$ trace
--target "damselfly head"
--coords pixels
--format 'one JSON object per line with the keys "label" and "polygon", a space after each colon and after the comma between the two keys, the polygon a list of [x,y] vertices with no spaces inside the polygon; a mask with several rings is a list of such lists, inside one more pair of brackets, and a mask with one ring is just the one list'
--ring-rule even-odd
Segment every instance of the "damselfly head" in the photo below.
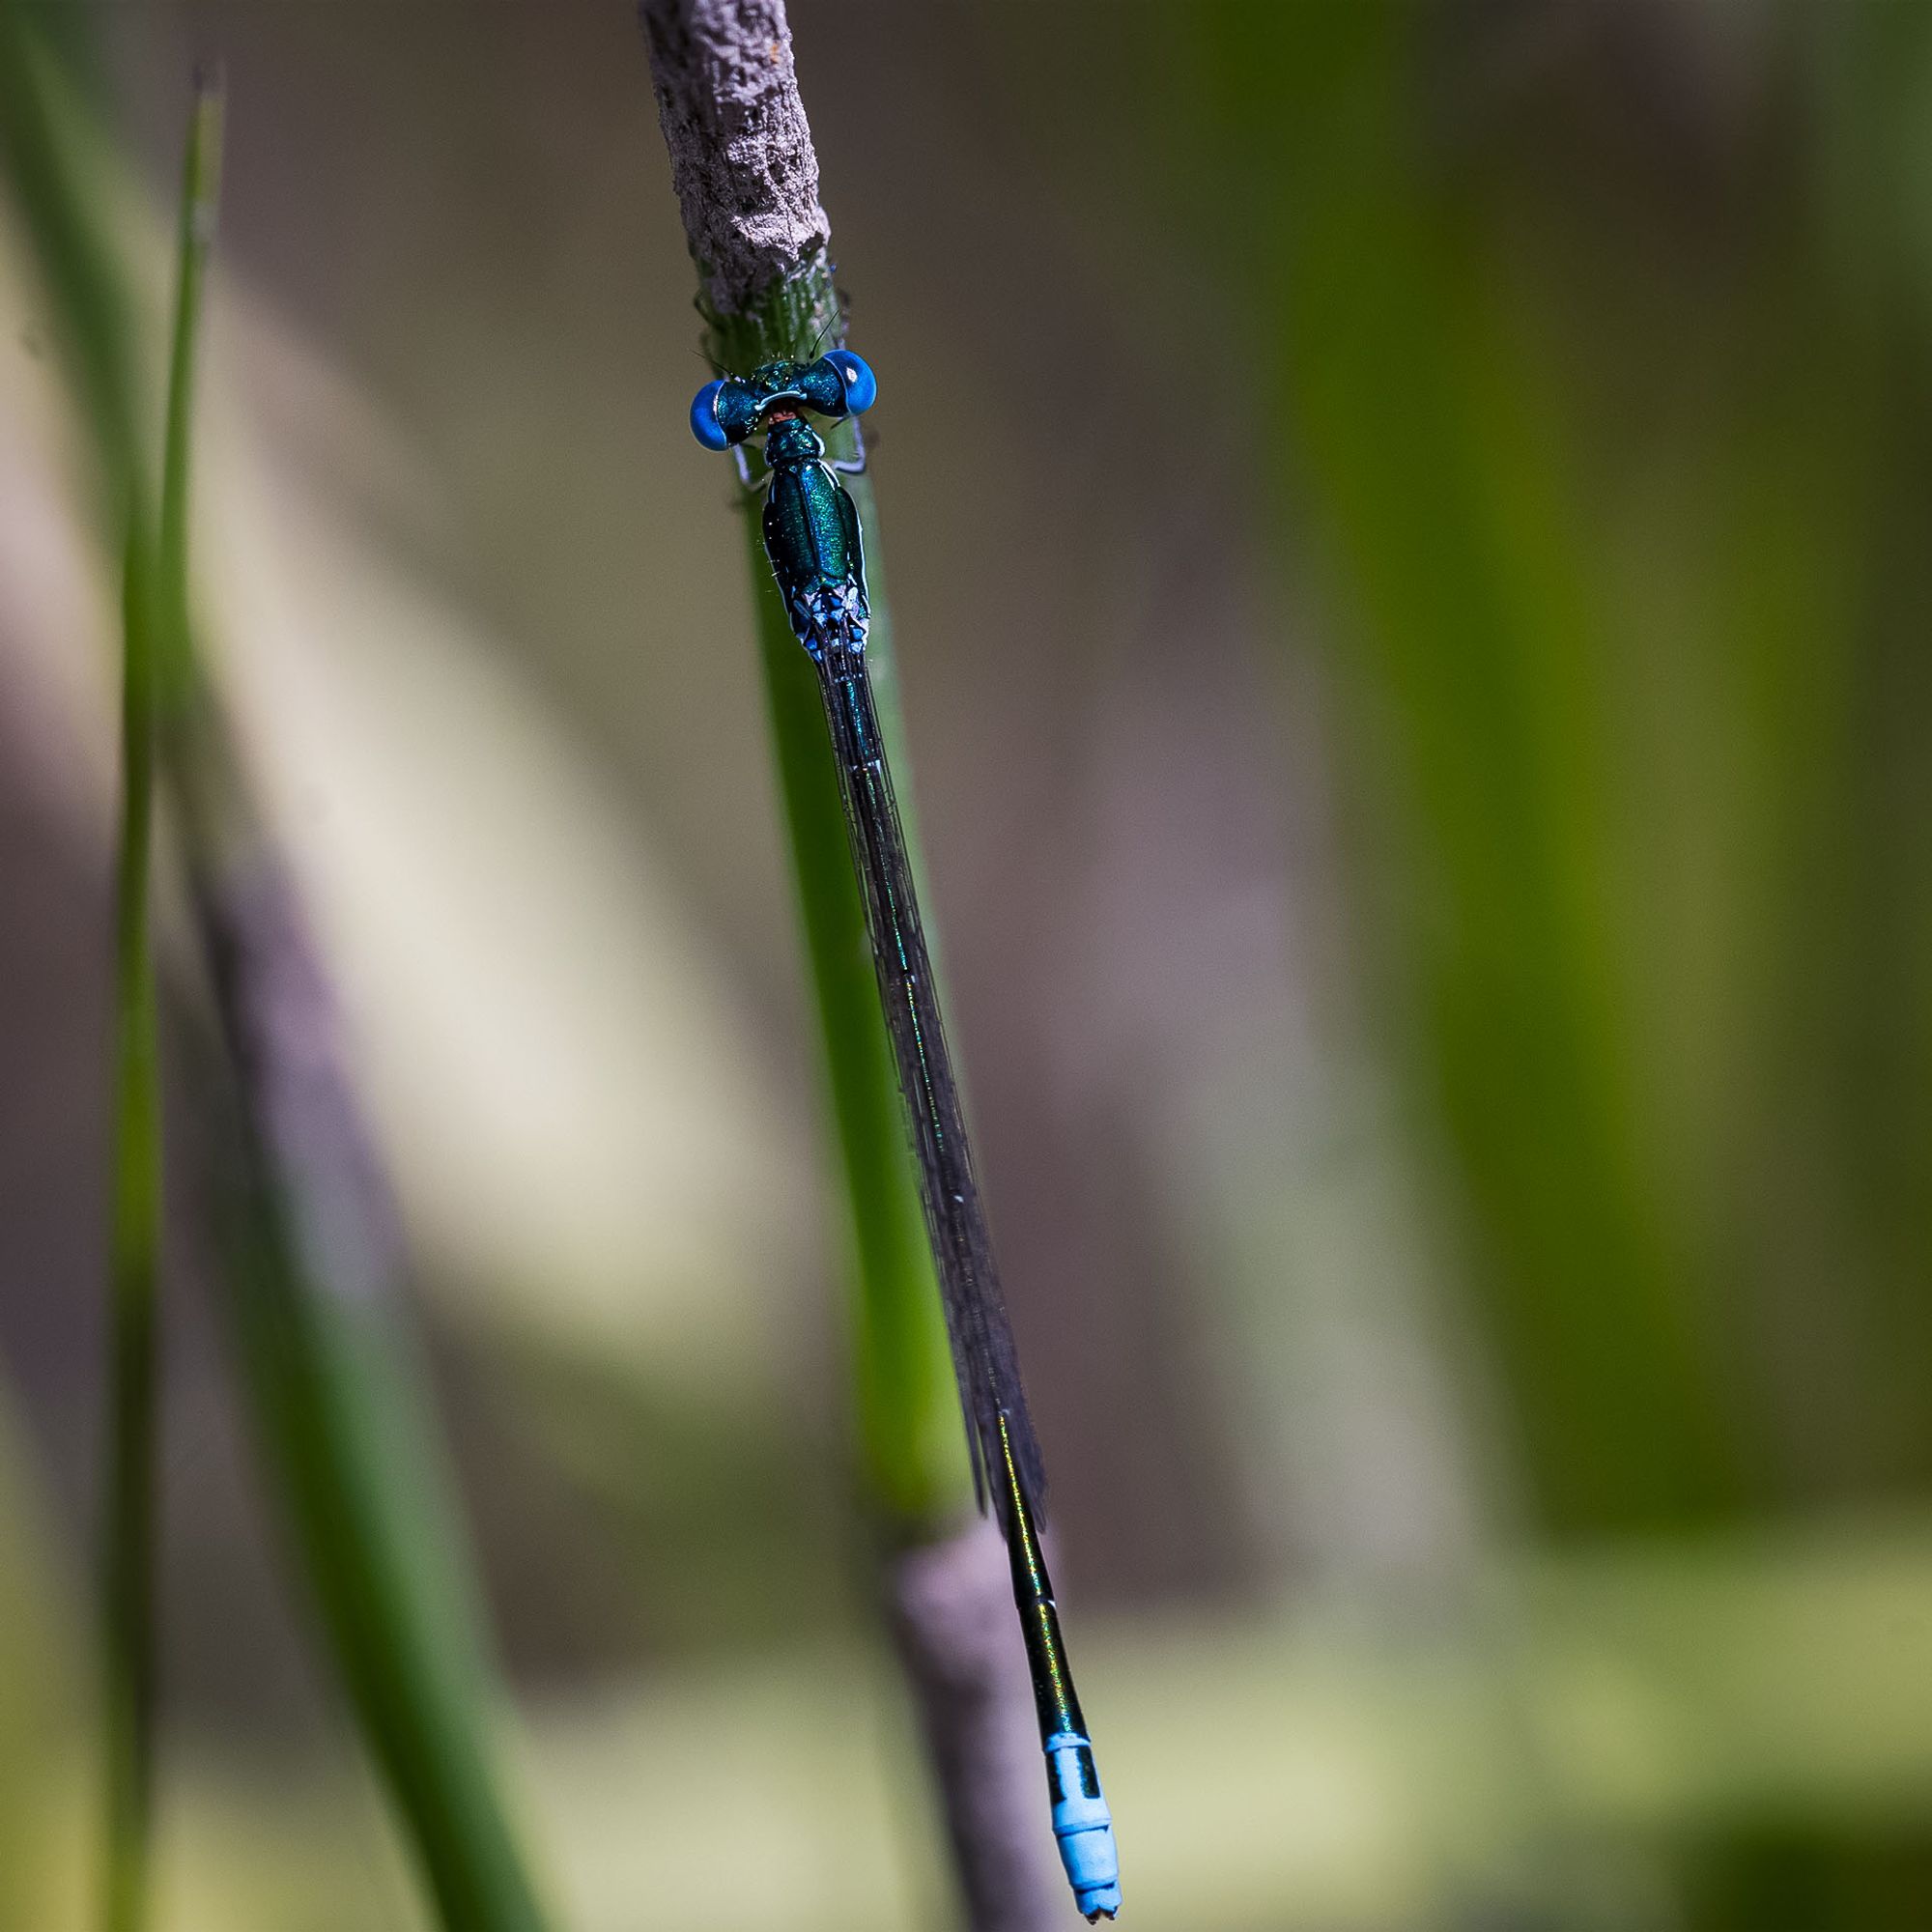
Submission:
{"label": "damselfly head", "polygon": [[690,419],[694,436],[706,448],[722,451],[763,432],[774,419],[805,410],[836,421],[864,412],[876,401],[877,383],[869,366],[855,353],[835,349],[808,363],[781,361],[762,365],[747,379],[727,378],[707,383],[693,401]]}

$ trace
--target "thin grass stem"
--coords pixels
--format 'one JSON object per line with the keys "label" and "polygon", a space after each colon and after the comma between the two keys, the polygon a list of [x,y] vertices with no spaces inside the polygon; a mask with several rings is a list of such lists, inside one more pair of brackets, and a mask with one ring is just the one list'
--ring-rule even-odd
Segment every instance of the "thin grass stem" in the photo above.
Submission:
{"label": "thin grass stem", "polygon": [[160,1373],[156,1317],[163,1218],[163,1154],[151,907],[156,756],[161,716],[185,630],[188,457],[201,292],[217,191],[222,106],[218,87],[199,85],[186,144],[177,254],[177,286],[157,545],[136,522],[128,534],[123,611],[122,798],[115,882],[113,1170],[104,1561],[103,1727],[105,1767],[101,1919],[108,1932],[139,1932],[149,1921],[158,1634],[156,1580]]}
{"label": "thin grass stem", "polygon": [[101,1920],[108,1932],[137,1932],[147,1922],[154,1776],[157,1384],[156,1298],[161,1231],[161,1129],[150,904],[155,784],[155,571],[144,533],[129,531],[124,580],[122,749],[123,784],[114,895],[113,1146],[104,1517],[103,1730],[105,1767]]}

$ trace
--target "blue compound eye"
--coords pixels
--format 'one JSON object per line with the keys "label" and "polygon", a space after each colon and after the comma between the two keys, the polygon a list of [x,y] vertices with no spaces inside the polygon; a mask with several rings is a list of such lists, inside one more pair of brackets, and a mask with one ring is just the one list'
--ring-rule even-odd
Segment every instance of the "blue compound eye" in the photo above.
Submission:
{"label": "blue compound eye", "polygon": [[862,413],[873,405],[877,397],[877,382],[871,368],[861,356],[846,349],[830,351],[822,359],[837,368],[844,387],[846,411],[853,414]]}
{"label": "blue compound eye", "polygon": [[728,445],[729,438],[719,414],[719,400],[725,386],[724,380],[714,380],[698,391],[691,406],[690,422],[695,439],[707,449],[723,452]]}

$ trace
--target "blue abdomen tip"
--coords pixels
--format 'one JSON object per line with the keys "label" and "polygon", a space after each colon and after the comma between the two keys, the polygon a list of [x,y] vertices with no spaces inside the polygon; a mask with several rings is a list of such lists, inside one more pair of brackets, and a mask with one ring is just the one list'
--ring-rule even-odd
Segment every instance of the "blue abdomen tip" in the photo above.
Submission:
{"label": "blue abdomen tip", "polygon": [[1111,1919],[1122,1905],[1118,1854],[1109,1808],[1100,1788],[1090,1741],[1075,1732],[1058,1732],[1044,1742],[1052,1806],[1053,1827],[1061,1859],[1080,1911],[1091,1922],[1103,1916]]}
{"label": "blue abdomen tip", "polygon": [[1095,1862],[1105,1864],[1115,1875],[1105,1878],[1096,1877],[1084,1884],[1074,1871],[1074,1861],[1067,1854],[1068,1840],[1062,1838],[1063,1858],[1072,1884],[1077,1907],[1091,1924],[1102,1917],[1111,1920],[1117,1916],[1122,1900],[1118,1876],[1118,1858],[1110,1830],[1098,1835],[1104,1836],[1104,1859]]}

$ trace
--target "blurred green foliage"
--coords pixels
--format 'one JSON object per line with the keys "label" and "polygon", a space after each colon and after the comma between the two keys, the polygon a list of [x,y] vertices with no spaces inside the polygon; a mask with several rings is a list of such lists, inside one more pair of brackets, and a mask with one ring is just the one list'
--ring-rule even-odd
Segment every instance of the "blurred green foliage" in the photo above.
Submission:
{"label": "blurred green foliage", "polygon": [[[122,790],[115,897],[115,1076],[104,1723],[106,1827],[100,1878],[107,1932],[134,1932],[152,1921],[149,1835],[154,1804],[158,1272],[163,1237],[158,1053],[149,893],[158,781],[164,772],[179,819],[215,1025],[230,1063],[195,1062],[203,1104],[232,1137],[228,1293],[238,1364],[284,1512],[355,1707],[406,1822],[445,1926],[537,1932],[544,1919],[490,1761],[489,1674],[471,1628],[465,1554],[407,1366],[408,1347],[393,1310],[371,1305],[369,1260],[384,1235],[351,1219],[383,1205],[346,1192],[341,1174],[301,1171],[321,1135],[293,1133],[281,1116],[317,1108],[313,1038],[294,1069],[267,1005],[300,997],[299,969],[267,952],[301,939],[259,930],[270,866],[196,663],[189,613],[190,451],[202,287],[213,228],[220,157],[220,98],[198,84],[178,224],[177,296],[158,492],[146,482],[135,305],[123,296],[101,133],[24,12],[0,14],[9,171],[74,384],[107,539],[124,552]],[[338,1219],[318,1231],[319,1202]]]}
{"label": "blurred green foliage", "polygon": [[[1235,403],[1266,453],[1275,568],[1318,598],[1338,704],[1358,941],[1456,1246],[1457,1287],[1490,1346],[1511,1456],[1538,1528],[1556,1537],[1653,1536],[1924,1494],[1932,1437],[1932,661],[1923,650],[1932,423],[1925,376],[1932,11],[1886,5],[1680,10],[1216,4],[1138,9],[1097,60],[1081,124],[1110,148],[1170,240],[1234,300]],[[1932,1908],[1924,1819],[1888,1827],[1774,1806],[1748,1823],[1668,1833],[1684,1923],[1737,1927],[1914,1925]]]}
{"label": "blurred green foliage", "polygon": [[[1682,21],[1601,18],[1580,8],[1218,6],[1137,9],[1098,63],[1096,129],[1133,128],[1118,156],[1176,240],[1236,303],[1237,398],[1271,462],[1276,567],[1316,577],[1341,707],[1360,929],[1462,1247],[1458,1274],[1499,1354],[1510,1423],[1540,1520],[1559,1533],[1662,1529],[1820,1499],[1916,1492],[1932,1457],[1932,1308],[1924,1301],[1932,1118],[1932,817],[1923,781],[1932,734],[1919,625],[1928,435],[1922,365],[1927,202],[1914,157],[1932,62],[1932,16],[1913,8],[1731,9]],[[1670,126],[1671,55],[1704,54],[1714,107],[1733,60],[1753,73],[1736,127]]]}

